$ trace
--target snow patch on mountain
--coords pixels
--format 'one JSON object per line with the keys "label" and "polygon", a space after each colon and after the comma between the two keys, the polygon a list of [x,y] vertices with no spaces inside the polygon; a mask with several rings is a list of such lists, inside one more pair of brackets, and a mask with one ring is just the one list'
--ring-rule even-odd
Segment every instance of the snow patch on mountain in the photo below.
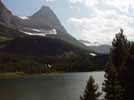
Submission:
{"label": "snow patch on mountain", "polygon": [[90,53],[90,56],[98,56],[94,53]]}
{"label": "snow patch on mountain", "polygon": [[[41,36],[52,35],[56,35],[57,33],[56,29],[48,30],[34,29],[26,28],[24,28],[29,30],[27,31],[20,31],[28,35],[32,35]],[[31,29],[32,32],[30,32]]]}
{"label": "snow patch on mountain", "polygon": [[89,46],[99,46],[102,45],[98,42],[88,42],[90,43],[86,42],[83,42],[84,45]]}
{"label": "snow patch on mountain", "polygon": [[27,32],[21,31],[24,33],[28,35],[39,36],[46,36],[46,34],[42,33],[35,33]]}
{"label": "snow patch on mountain", "polygon": [[25,16],[19,16],[19,18],[25,20],[29,19],[29,17]]}
{"label": "snow patch on mountain", "polygon": [[31,29],[32,31],[41,32],[41,30],[37,29]]}

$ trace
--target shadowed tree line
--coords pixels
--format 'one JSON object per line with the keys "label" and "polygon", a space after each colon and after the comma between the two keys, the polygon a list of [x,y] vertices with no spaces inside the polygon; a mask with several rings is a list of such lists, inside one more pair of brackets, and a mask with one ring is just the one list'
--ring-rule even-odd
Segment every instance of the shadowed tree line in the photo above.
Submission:
{"label": "shadowed tree line", "polygon": [[[68,52],[66,52],[62,55],[56,56],[46,56],[42,57],[26,56],[19,55],[15,54],[7,53],[0,53],[0,72],[22,72],[31,74],[38,73],[42,73],[59,72],[84,72],[100,70],[104,70],[104,67],[103,67],[106,61],[106,59],[104,60],[101,59],[101,57],[108,57],[106,56],[100,55],[93,57],[89,55],[89,53],[82,54],[72,51]],[[96,63],[97,62],[99,63]]]}
{"label": "shadowed tree line", "polygon": [[105,79],[103,85],[102,91],[104,92],[104,95],[103,99],[98,97],[101,96],[96,94],[98,94],[97,85],[94,84],[93,78],[90,78],[87,84],[87,86],[85,90],[85,93],[83,97],[81,97],[81,100],[134,100],[133,92],[134,88],[134,43],[130,41],[128,41],[126,37],[123,33],[123,29],[122,28],[118,34],[117,33],[112,43],[113,46],[109,55],[109,58],[105,67],[105,76],[104,74]]}

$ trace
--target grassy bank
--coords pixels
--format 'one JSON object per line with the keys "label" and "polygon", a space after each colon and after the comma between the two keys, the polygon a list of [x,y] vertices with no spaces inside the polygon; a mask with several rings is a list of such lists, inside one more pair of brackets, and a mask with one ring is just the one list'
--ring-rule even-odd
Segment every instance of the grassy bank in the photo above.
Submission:
{"label": "grassy bank", "polygon": [[21,77],[29,75],[23,72],[3,72],[5,73],[0,73],[0,77],[8,77],[6,78],[11,77]]}

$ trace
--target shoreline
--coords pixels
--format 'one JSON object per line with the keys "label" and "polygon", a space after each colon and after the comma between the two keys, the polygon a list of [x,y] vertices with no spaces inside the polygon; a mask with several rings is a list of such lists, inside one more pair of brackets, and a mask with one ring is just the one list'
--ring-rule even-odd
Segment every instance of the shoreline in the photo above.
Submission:
{"label": "shoreline", "polygon": [[8,72],[0,73],[0,78],[17,78],[28,77],[32,76],[45,75],[60,75],[70,73],[70,74],[73,73],[87,73],[91,72],[89,73],[96,72],[100,72],[103,70],[99,71],[95,71],[83,72],[58,72],[44,73],[36,73],[32,74],[21,72]]}

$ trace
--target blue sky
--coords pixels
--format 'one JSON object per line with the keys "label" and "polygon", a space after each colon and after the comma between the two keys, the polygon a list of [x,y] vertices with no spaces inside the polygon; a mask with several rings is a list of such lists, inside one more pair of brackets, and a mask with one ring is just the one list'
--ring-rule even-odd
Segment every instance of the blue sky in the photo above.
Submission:
{"label": "blue sky", "polygon": [[87,41],[94,42],[98,42],[102,44],[106,44],[111,42],[115,34],[115,33],[119,32],[119,29],[122,28],[124,29],[126,35],[130,40],[134,40],[134,0],[2,0],[5,4],[15,15],[20,16],[29,16],[33,14],[35,12],[39,10],[42,5],[46,5],[51,7],[54,11],[62,23],[69,33],[78,39],[89,40]]}

